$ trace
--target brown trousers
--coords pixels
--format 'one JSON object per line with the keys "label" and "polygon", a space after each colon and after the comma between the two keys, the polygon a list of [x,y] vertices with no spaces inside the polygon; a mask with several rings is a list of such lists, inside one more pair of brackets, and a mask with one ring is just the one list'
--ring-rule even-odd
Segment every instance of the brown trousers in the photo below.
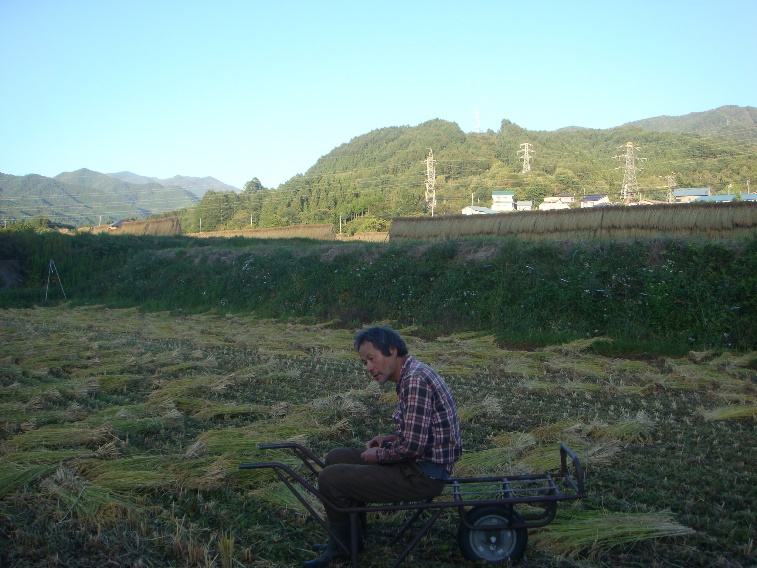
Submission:
{"label": "brown trousers", "polygon": [[[356,448],[336,448],[328,453],[325,460],[326,466],[320,473],[318,479],[318,488],[327,500],[339,507],[354,507],[366,503],[391,503],[423,500],[439,495],[445,487],[444,481],[428,477],[414,461],[386,464],[367,464],[359,457],[364,450]],[[337,522],[344,521],[349,518],[348,514],[338,512],[324,503],[328,519]]]}

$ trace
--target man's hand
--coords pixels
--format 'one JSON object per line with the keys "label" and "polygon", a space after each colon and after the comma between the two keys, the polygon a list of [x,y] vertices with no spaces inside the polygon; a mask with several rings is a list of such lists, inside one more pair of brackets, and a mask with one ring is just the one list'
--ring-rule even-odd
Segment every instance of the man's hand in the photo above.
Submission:
{"label": "man's hand", "polygon": [[379,447],[371,447],[361,454],[361,457],[364,462],[368,464],[375,464],[379,463],[378,460],[378,455]]}
{"label": "man's hand", "polygon": [[372,439],[366,443],[366,448],[376,448],[381,447],[382,443],[386,441],[390,442],[395,440],[395,436],[391,435],[387,436],[376,436]]}

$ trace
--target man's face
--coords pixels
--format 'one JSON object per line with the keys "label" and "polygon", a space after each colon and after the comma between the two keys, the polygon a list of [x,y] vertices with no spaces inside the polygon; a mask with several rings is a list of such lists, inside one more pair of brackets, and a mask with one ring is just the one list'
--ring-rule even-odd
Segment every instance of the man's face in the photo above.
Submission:
{"label": "man's face", "polygon": [[369,374],[382,386],[388,381],[396,382],[399,374],[399,367],[396,348],[390,348],[390,355],[386,356],[369,341],[365,341],[361,345],[359,349],[360,358]]}

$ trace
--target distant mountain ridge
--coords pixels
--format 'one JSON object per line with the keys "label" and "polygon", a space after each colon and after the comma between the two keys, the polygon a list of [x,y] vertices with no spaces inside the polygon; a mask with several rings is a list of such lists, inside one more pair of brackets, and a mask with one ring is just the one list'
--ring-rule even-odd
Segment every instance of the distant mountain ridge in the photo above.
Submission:
{"label": "distant mountain ridge", "polygon": [[74,172],[65,172],[51,178],[34,174],[23,176],[14,176],[0,173],[0,219],[27,220],[31,218],[45,218],[54,223],[75,226],[105,224],[123,219],[142,218],[155,214],[193,206],[199,202],[198,196],[184,188],[173,186],[165,186],[158,183],[137,184],[125,182],[101,173],[86,169],[81,169]]}
{"label": "distant mountain ridge", "polygon": [[177,175],[171,178],[163,179],[144,176],[127,171],[104,174],[124,182],[141,185],[145,184],[156,183],[166,187],[171,186],[180,187],[189,191],[201,198],[208,191],[233,191],[238,192],[240,189],[222,182],[213,177],[207,176],[203,178]]}
{"label": "distant mountain ridge", "polygon": [[718,136],[738,140],[755,140],[757,132],[757,108],[729,105],[708,111],[691,113],[681,116],[660,116],[627,123],[622,126],[633,126],[652,131],[685,134],[694,134],[706,136]]}

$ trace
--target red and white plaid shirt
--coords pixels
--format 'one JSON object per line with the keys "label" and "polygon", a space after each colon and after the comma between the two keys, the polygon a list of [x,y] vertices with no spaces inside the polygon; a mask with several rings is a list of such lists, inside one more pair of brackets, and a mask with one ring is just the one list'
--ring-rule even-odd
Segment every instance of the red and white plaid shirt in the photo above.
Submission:
{"label": "red and white plaid shirt", "polygon": [[461,456],[462,446],[460,424],[455,401],[449,388],[443,379],[430,367],[408,356],[402,368],[396,387],[398,398],[398,405],[393,415],[397,439],[387,448],[380,448],[377,454],[379,463],[390,463],[407,460],[426,461],[445,466],[446,471],[451,475],[453,465]]}

